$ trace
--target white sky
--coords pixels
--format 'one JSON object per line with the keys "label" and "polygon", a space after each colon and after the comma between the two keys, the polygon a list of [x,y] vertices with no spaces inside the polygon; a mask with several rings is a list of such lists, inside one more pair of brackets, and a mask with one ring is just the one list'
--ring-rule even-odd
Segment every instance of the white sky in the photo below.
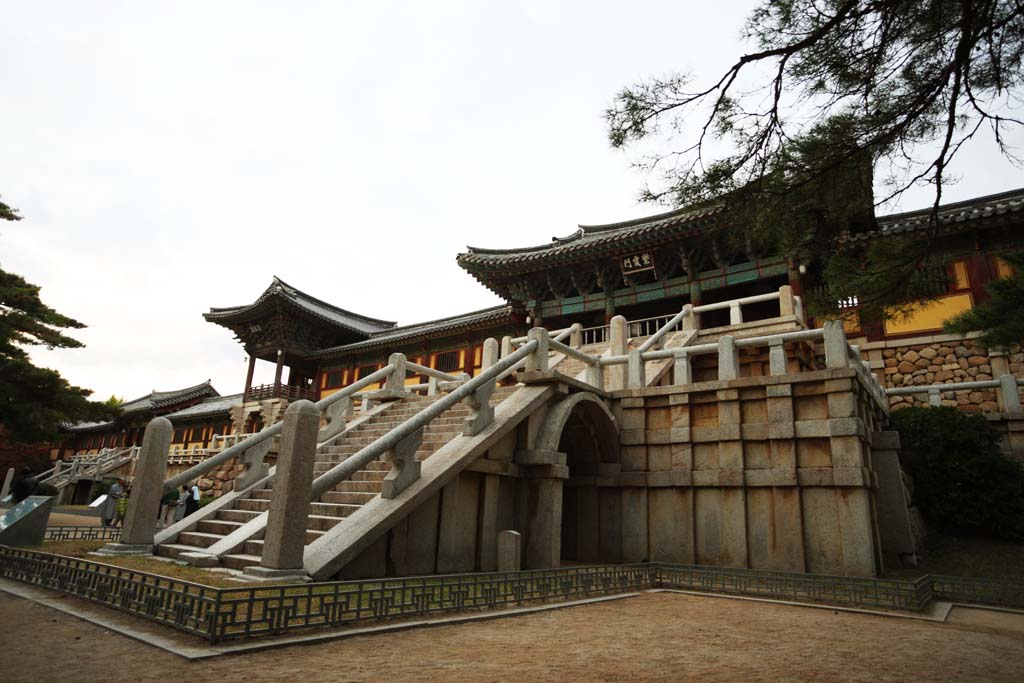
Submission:
{"label": "white sky", "polygon": [[[458,267],[454,256],[466,246],[527,246],[572,233],[578,223],[606,223],[660,211],[634,201],[643,180],[607,142],[602,113],[617,90],[640,77],[689,69],[709,80],[743,51],[738,32],[754,2],[448,2],[34,2],[0,1],[0,196],[26,218],[0,227],[0,265],[42,287],[44,302],[90,326],[76,334],[86,349],[34,352],[35,359],[102,398],[178,388],[211,378],[221,394],[242,390],[246,354],[228,331],[200,317],[209,307],[247,304],[261,293],[275,274],[306,292],[357,312],[406,324],[494,305],[500,301]],[[973,147],[955,170],[963,181],[945,192],[949,202],[1023,186],[1023,174],[985,144]],[[902,211],[928,205],[928,189],[904,197]],[[256,381],[271,379],[273,366],[260,363]]]}

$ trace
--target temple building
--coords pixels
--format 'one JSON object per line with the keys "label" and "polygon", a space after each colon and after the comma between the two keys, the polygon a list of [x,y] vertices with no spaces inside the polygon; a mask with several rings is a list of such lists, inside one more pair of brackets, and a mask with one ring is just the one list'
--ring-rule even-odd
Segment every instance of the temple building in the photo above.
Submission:
{"label": "temple building", "polygon": [[[580,227],[573,233],[541,245],[512,249],[469,248],[457,256],[457,264],[506,302],[500,306],[407,326],[347,310],[312,296],[277,278],[250,304],[210,309],[203,318],[231,330],[250,358],[242,394],[222,397],[207,382],[175,391],[155,392],[125,403],[122,417],[110,423],[77,425],[53,453],[57,458],[140,444],[145,422],[163,414],[175,423],[174,450],[189,451],[208,448],[215,437],[255,432],[278,420],[291,400],[323,398],[385,366],[391,353],[401,352],[414,363],[449,373],[479,374],[484,339],[521,335],[535,325],[557,330],[579,322],[584,346],[604,343],[611,318],[620,314],[630,322],[630,337],[648,336],[686,304],[703,305],[773,292],[790,285],[798,303],[805,292],[819,286],[816,276],[784,256],[729,250],[717,236],[725,215],[722,206],[682,209],[619,223]],[[1024,188],[940,207],[937,251],[945,255],[947,291],[917,308],[909,317],[862,326],[852,306],[845,327],[884,386],[894,388],[948,381],[988,380],[1005,372],[1024,377],[1022,359],[985,351],[971,340],[942,334],[942,321],[987,299],[986,283],[1012,273],[1000,254],[1020,247],[1024,210]],[[922,232],[928,227],[930,208],[877,218],[874,228],[849,235],[847,241],[878,240]],[[997,412],[994,390],[965,392],[946,402],[969,411]],[[778,300],[744,305],[745,323],[779,316]],[[701,329],[730,325],[732,312],[726,308],[701,313]],[[256,362],[272,363],[275,368],[273,383],[253,386]],[[909,405],[920,399],[910,395],[890,397],[893,406]],[[410,377],[405,384],[425,383],[426,377]],[[811,327],[823,323],[802,315]]]}

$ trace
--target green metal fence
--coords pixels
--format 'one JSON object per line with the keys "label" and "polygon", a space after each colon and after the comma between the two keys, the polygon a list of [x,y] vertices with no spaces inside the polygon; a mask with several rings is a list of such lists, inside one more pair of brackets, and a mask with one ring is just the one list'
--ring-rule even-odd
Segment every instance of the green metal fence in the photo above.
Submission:
{"label": "green metal fence", "polygon": [[572,567],[556,569],[425,576],[390,579],[229,588],[216,588],[76,558],[0,546],[0,576],[82,597],[204,638],[212,642],[307,629],[502,607],[536,602],[557,602],[655,588],[675,589],[869,608],[919,611],[933,599],[1024,608],[1024,583],[928,575],[911,581],[813,575],[660,563]]}

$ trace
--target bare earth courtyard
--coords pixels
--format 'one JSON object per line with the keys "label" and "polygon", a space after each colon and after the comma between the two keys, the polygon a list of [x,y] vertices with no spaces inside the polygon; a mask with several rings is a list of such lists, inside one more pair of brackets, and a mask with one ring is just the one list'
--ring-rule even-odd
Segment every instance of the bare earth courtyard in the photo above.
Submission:
{"label": "bare earth courtyard", "polygon": [[282,648],[191,663],[179,657],[38,604],[0,592],[3,658],[0,679],[5,681],[194,680],[242,681],[313,680],[350,681],[705,681],[1021,681],[1024,668],[1024,615],[954,609],[947,624],[738,600],[660,593],[512,618],[354,638],[313,645]]}

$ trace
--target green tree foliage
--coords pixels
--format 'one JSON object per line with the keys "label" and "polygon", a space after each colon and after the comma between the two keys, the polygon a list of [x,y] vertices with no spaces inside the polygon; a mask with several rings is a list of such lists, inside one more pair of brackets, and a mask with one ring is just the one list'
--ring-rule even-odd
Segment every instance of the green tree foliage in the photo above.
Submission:
{"label": "green tree foliage", "polygon": [[[743,228],[730,239],[769,244],[775,253],[787,254],[819,274],[826,289],[812,302],[819,313],[836,312],[839,302],[856,296],[864,318],[878,318],[894,307],[906,310],[904,302],[937,294],[933,265],[934,219],[924,238],[864,246],[842,240],[846,232],[861,230],[873,221],[873,209],[916,184],[929,183],[935,188],[935,208],[941,201],[949,167],[965,144],[987,130],[1007,156],[1015,161],[1005,143],[1006,128],[1022,123],[1006,115],[1024,78],[1024,5],[1017,0],[763,0],[746,23],[745,35],[758,49],[737,59],[717,80],[695,88],[693,76],[682,74],[643,81],[622,89],[606,113],[610,142],[616,149],[653,141],[662,151],[643,156],[636,164],[656,177],[656,187],[645,189],[641,198],[677,206],[722,203],[726,210],[725,224]],[[872,174],[883,168],[884,196],[873,197]],[[716,154],[713,141],[725,139],[731,151]]]}
{"label": "green tree foliage", "polygon": [[966,312],[946,322],[944,326],[947,332],[960,334],[976,331],[984,332],[978,341],[987,348],[1004,350],[1015,345],[1024,344],[1024,276],[1024,254],[1004,255],[1005,260],[1013,267],[1013,276],[990,282],[987,287],[990,298]]}
{"label": "green tree foliage", "polygon": [[939,531],[958,536],[980,536],[1013,541],[1024,541],[1024,466],[1002,454],[998,446],[999,436],[996,430],[982,415],[971,415],[949,407],[911,407],[895,411],[892,416],[892,425],[900,434],[902,467],[914,478],[914,498],[927,522]]}
{"label": "green tree foliage", "polygon": [[[92,392],[70,384],[55,371],[32,365],[24,346],[44,346],[51,348],[79,348],[83,344],[63,334],[60,330],[84,328],[83,324],[59,313],[42,302],[39,296],[39,287],[26,282],[21,276],[0,270],[0,423],[6,430],[6,437],[13,442],[34,443],[58,438],[61,425],[82,421],[110,419],[118,413],[116,407],[87,400]],[[5,204],[0,203],[0,219],[21,220],[17,212]]]}

